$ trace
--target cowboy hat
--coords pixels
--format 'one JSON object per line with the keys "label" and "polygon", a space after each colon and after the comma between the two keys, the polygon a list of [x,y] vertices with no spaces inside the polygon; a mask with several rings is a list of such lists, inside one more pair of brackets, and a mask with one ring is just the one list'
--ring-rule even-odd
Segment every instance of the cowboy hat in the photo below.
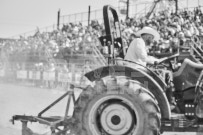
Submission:
{"label": "cowboy hat", "polygon": [[158,41],[160,38],[160,36],[158,32],[152,28],[150,27],[144,27],[143,29],[139,30],[136,34],[137,36],[141,36],[143,34],[150,34],[154,36],[154,40]]}

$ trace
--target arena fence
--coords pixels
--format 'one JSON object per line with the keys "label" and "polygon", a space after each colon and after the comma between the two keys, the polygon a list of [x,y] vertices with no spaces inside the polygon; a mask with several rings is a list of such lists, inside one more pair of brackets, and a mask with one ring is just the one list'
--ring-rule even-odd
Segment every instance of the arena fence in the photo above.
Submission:
{"label": "arena fence", "polygon": [[[90,16],[90,20],[96,20],[100,22],[100,23],[103,22],[103,11],[102,9],[99,9],[95,10],[91,10],[90,14],[87,12],[83,12],[74,14],[64,15],[60,16],[60,20],[61,24],[72,23],[77,23],[79,22],[85,24],[83,25],[87,25],[88,23],[88,13]],[[130,4],[129,7],[129,17],[137,17],[135,18],[145,15],[148,11],[148,10],[152,4],[152,2],[144,2],[146,3],[134,4]],[[125,6],[118,6],[120,7],[115,7],[116,11],[117,10],[119,17],[120,18],[124,20],[125,20],[126,16],[127,7]]]}
{"label": "arena fence", "polygon": [[60,89],[65,90],[67,87],[68,89],[69,84],[86,85],[90,84],[89,83],[89,82],[84,76],[84,74],[95,67],[92,68],[88,70],[86,70],[86,67],[80,68],[82,69],[77,69],[77,65],[72,64],[71,67],[73,68],[68,70],[70,71],[50,70],[19,70],[5,69],[7,68],[0,69],[0,82],[9,83],[19,84],[32,86],[44,88],[55,89]]}

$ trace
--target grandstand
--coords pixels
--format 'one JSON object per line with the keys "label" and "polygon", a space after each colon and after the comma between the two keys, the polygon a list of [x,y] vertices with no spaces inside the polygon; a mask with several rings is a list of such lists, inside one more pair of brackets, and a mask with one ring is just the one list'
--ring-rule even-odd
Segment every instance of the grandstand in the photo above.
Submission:
{"label": "grandstand", "polygon": [[[17,39],[0,39],[1,55],[1,62],[5,64],[7,69],[14,70],[36,70],[39,65],[43,65],[43,71],[50,70],[54,64],[56,69],[62,65],[66,65],[68,69],[72,70],[72,65],[74,64],[77,71],[81,70],[87,61],[89,61],[90,67],[93,68],[99,67],[106,64],[105,56],[105,47],[103,47],[98,39],[100,37],[105,35],[103,23],[100,21],[100,18],[94,18],[91,22],[89,26],[87,26],[81,22],[64,22],[66,16],[60,16],[63,20],[59,28],[51,26],[52,29],[36,29],[31,35],[21,36]],[[131,41],[129,36],[145,26],[149,26],[157,29],[161,36],[161,40],[157,42],[149,48],[149,53],[158,57],[161,57],[172,54],[176,52],[181,52],[182,59],[190,57],[196,62],[200,61],[203,62],[203,46],[203,16],[202,7],[196,7],[191,10],[184,8],[179,10],[178,15],[174,13],[174,8],[168,7],[168,3],[161,1],[158,3],[151,3],[149,10],[146,13],[146,8],[138,13],[140,14],[131,17],[120,23],[123,37],[126,48]],[[170,5],[174,7],[174,2]],[[163,9],[164,3],[166,7]],[[96,13],[100,12],[98,9]],[[150,15],[147,13],[154,13]]]}

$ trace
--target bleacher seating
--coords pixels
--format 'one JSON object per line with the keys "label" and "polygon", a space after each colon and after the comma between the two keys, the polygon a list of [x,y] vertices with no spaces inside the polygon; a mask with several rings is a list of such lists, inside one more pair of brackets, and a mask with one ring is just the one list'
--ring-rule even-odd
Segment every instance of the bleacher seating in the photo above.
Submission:
{"label": "bleacher seating", "polygon": [[[40,30],[36,31],[34,35],[25,38],[21,36],[20,39],[1,42],[0,43],[1,48],[3,48],[9,61],[14,62],[21,63],[25,62],[36,63],[40,63],[46,61],[56,64],[54,59],[66,59],[66,61],[71,58],[75,57],[83,59],[88,59],[88,54],[95,57],[94,61],[98,61],[101,65],[105,64],[105,60],[102,54],[104,51],[98,39],[100,36],[104,36],[104,28],[102,23],[101,25],[98,21],[94,21],[90,26],[83,26],[82,23],[76,24],[73,23],[65,24],[61,30],[55,30],[51,32],[40,32]],[[122,35],[125,42],[129,44],[132,40],[130,36],[131,34],[135,33],[144,26],[149,26],[155,28],[161,34],[161,39],[149,48],[149,53],[158,57],[169,55],[175,53],[178,49],[183,50],[187,50],[187,48],[195,50],[198,50],[193,54],[198,55],[198,53],[202,54],[203,38],[203,14],[199,7],[194,9],[196,10],[192,11],[186,10],[182,11],[177,15],[167,10],[155,14],[151,18],[147,20],[143,18],[140,20],[133,18],[128,19],[125,21],[121,21],[121,25]],[[194,36],[198,38],[198,46],[190,39]],[[170,17],[165,15],[170,14]]]}

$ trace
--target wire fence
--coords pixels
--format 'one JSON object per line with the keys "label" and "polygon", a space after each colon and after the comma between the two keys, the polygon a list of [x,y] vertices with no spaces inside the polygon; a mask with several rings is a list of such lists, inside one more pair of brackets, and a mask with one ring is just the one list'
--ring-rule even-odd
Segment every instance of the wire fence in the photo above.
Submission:
{"label": "wire fence", "polygon": [[47,32],[45,33],[52,32],[55,30],[57,30],[57,26],[58,25],[55,24],[51,25],[44,27],[39,28],[38,26],[35,30],[33,30],[23,33],[15,35],[14,34],[11,38],[10,36],[10,39],[20,39],[18,38],[22,37],[26,38],[30,36],[34,36],[37,32],[38,31],[42,32],[40,33]]}
{"label": "wire fence", "polygon": [[[0,82],[5,83],[10,83],[26,85],[43,88],[55,89],[66,90],[70,84],[84,85],[88,85],[88,83],[90,83],[84,76],[84,75],[87,71],[84,70],[79,72],[79,71],[76,70],[79,68],[84,68],[85,70],[85,66],[83,66],[75,64],[71,64],[70,68],[67,69],[69,70],[50,70],[36,69],[30,70],[32,69],[17,69],[19,70],[13,69],[0,69]],[[61,63],[62,65],[66,65],[66,63]],[[93,68],[90,66],[92,65],[87,65],[91,67],[89,69]]]}
{"label": "wire fence", "polygon": [[[137,18],[141,16],[145,16],[148,13],[154,2],[153,1],[149,2],[149,1],[147,2],[134,4],[130,4],[129,7],[129,17]],[[72,23],[77,23],[79,22],[87,25],[88,23],[88,10],[87,12],[83,12],[74,14],[64,15],[60,16],[61,24]],[[197,7],[200,7],[202,10],[203,5],[201,6],[202,1],[200,0],[179,0],[178,3],[179,10],[182,10],[187,9],[192,10]],[[101,22],[103,21],[103,13],[102,9],[98,9],[96,10],[91,10],[90,15],[90,20],[97,20]],[[119,16],[119,18],[124,19],[126,18],[127,6],[125,3],[125,6],[113,7],[116,9]],[[170,8],[171,6],[174,12],[175,10],[175,1],[172,1],[168,2],[168,0],[162,0],[162,4],[160,4],[158,8],[161,9],[163,9],[170,6]]]}
{"label": "wire fence", "polygon": [[[88,12],[83,12],[79,13],[66,15],[62,15],[60,16],[60,20],[59,29],[63,27],[63,25],[70,23],[81,23],[85,26],[89,25],[88,24]],[[130,4],[129,7],[129,17],[139,18],[146,15],[149,11],[149,10],[152,6],[153,2],[144,2],[146,3],[134,4]],[[179,0],[179,10],[193,10],[198,7],[200,7],[203,11],[203,5],[199,5],[203,2],[199,0]],[[99,9],[95,10],[91,10],[90,13],[90,21],[95,20],[96,20],[101,23],[103,23],[103,11],[102,9]],[[120,19],[123,20],[125,20],[126,16],[126,6],[121,6],[119,7],[115,7],[115,9],[116,9]],[[52,25],[40,28],[36,28],[41,32],[51,32],[55,30],[57,30],[57,24],[54,24]],[[32,30],[32,31],[27,32],[12,36],[11,39],[15,38],[19,38],[20,36],[27,37],[35,34],[36,32],[36,30]],[[174,2],[169,6],[174,6],[175,8]],[[197,4],[194,4],[195,2]],[[174,7],[173,10],[175,10]],[[193,4],[191,4],[192,2]],[[161,6],[163,5],[159,5]],[[162,7],[158,7],[160,8]]]}
{"label": "wire fence", "polygon": [[[83,25],[87,25],[88,23],[88,16],[90,16],[90,20],[98,20],[99,22],[103,22],[103,10],[101,9],[97,9],[99,10],[91,10],[90,15],[88,12],[76,13],[77,14],[64,15],[60,16],[61,24],[72,23],[80,23],[78,22],[85,24]],[[129,17],[135,17],[139,16],[144,15],[146,14],[149,8],[152,4],[152,2],[147,2],[149,3],[135,4],[129,5]],[[122,6],[120,7],[115,7],[115,10],[116,8],[118,14],[121,19],[125,19],[126,17],[126,13],[127,11],[126,6]]]}
{"label": "wire fence", "polygon": [[[89,25],[88,24],[88,12],[83,12],[79,13],[66,15],[62,15],[60,16],[60,20],[59,29],[63,27],[64,24],[73,23],[81,23],[85,26]],[[147,2],[149,3],[133,4],[129,5],[129,17],[138,17],[143,16],[147,13],[149,9],[152,4],[152,2]],[[15,35],[9,38],[14,39],[12,38],[16,39],[22,36],[25,37],[31,36],[35,34],[37,29],[38,30],[41,32],[51,32],[55,30],[57,30],[57,24],[54,24],[52,25],[40,28],[37,28],[34,30],[19,34]],[[103,11],[102,9],[99,9],[95,10],[91,10],[90,13],[90,21],[95,20],[96,20],[100,23],[103,23]],[[126,14],[125,14],[120,13],[123,11],[126,12],[126,6],[121,6],[119,7],[115,7],[115,9],[116,9],[120,19],[125,20],[126,16]]]}

